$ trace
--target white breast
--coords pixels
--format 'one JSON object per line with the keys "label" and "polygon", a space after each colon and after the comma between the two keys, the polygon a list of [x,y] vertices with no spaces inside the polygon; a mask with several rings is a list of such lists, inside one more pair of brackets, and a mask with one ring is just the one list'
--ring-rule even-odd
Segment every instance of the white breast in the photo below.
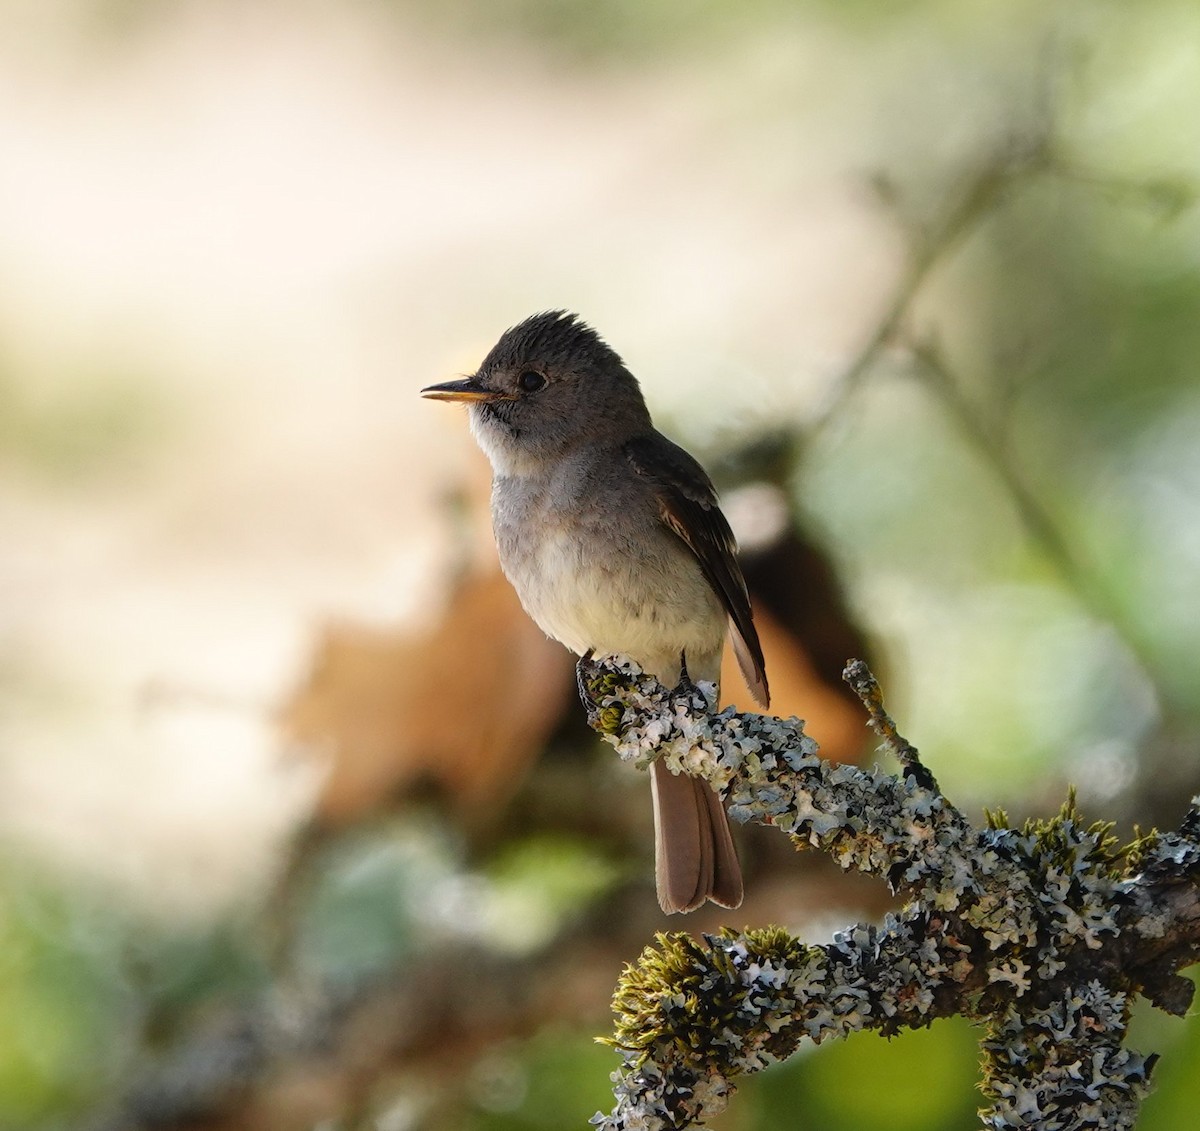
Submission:
{"label": "white breast", "polygon": [[502,564],[528,613],[544,631],[576,653],[626,654],[670,686],[678,680],[680,652],[687,651],[690,672],[698,678],[717,678],[726,615],[687,548],[665,529],[637,548],[620,547],[595,524],[571,525],[545,515],[511,510],[495,523]]}

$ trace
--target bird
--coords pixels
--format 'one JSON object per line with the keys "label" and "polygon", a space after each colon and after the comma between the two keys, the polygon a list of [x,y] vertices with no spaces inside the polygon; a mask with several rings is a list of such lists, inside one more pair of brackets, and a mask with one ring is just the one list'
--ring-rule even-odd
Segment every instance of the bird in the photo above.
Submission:
{"label": "bird", "polygon": [[[492,465],[492,523],[501,565],[525,609],[542,630],[579,656],[626,655],[669,689],[686,677],[717,682],[727,629],[742,674],[754,699],[765,709],[770,699],[764,660],[733,536],[710,478],[697,460],[654,428],[639,383],[614,349],[578,315],[562,309],[532,315],[504,332],[473,375],[423,388],[423,397],[467,404],[471,432]],[[744,893],[741,870],[721,799],[704,779],[671,772],[660,758],[651,764],[657,895],[664,913],[688,912],[710,901],[728,908],[739,907]]]}

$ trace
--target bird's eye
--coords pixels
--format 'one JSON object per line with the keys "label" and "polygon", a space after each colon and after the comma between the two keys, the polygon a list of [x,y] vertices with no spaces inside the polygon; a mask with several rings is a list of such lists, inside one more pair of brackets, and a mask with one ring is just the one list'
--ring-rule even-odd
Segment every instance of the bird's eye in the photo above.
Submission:
{"label": "bird's eye", "polygon": [[533,370],[522,372],[518,379],[518,385],[521,390],[526,393],[532,393],[537,391],[544,387],[547,383],[545,377]]}

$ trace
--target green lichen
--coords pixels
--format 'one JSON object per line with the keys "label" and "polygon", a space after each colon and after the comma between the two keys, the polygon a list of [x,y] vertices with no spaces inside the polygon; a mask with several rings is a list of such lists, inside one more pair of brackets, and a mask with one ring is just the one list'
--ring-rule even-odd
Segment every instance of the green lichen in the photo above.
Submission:
{"label": "green lichen", "polygon": [[1124,858],[1125,872],[1126,876],[1133,876],[1142,871],[1146,864],[1154,855],[1161,845],[1163,837],[1156,828],[1144,833],[1135,824],[1133,840],[1122,850]]}
{"label": "green lichen", "polygon": [[594,725],[595,729],[602,735],[617,735],[621,732],[624,710],[617,705],[603,707],[598,711]]}
{"label": "green lichen", "polygon": [[1029,818],[1023,826],[1020,834],[1034,842],[1033,857],[1048,865],[1068,872],[1086,867],[1114,879],[1122,877],[1127,870],[1127,849],[1121,847],[1113,832],[1114,822],[1099,821],[1085,824],[1078,809],[1075,788],[1071,787],[1058,814],[1046,820]]}
{"label": "green lichen", "polygon": [[625,966],[612,1000],[616,1020],[613,1037],[600,1040],[632,1055],[634,1064],[641,1063],[653,1050],[658,1056],[667,1050],[680,1062],[696,1070],[727,1060],[732,1038],[740,1039],[759,1024],[759,1014],[746,1010],[748,971],[799,969],[818,949],[804,945],[779,926],[739,933],[727,928],[701,942],[686,933],[659,933],[635,963]]}

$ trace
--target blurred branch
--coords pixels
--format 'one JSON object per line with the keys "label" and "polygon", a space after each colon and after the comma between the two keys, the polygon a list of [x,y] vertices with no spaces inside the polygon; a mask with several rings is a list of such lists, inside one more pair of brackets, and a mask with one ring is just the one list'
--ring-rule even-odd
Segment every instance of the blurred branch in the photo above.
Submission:
{"label": "blurred branch", "polygon": [[[1057,151],[1048,113],[1045,124],[1029,136],[1010,140],[996,155],[964,181],[938,220],[930,226],[909,230],[910,253],[907,266],[897,283],[886,309],[860,350],[832,383],[831,395],[810,426],[813,434],[831,423],[864,384],[883,351],[904,338],[902,333],[915,301],[932,272],[995,213],[1009,191],[1044,173],[1126,200],[1131,200],[1158,208],[1167,219],[1174,218],[1200,199],[1200,187],[1185,177],[1130,178],[1081,166]],[[877,177],[876,186],[882,199],[894,201],[897,194],[889,182]]]}
{"label": "blurred branch", "polygon": [[1150,207],[1157,209],[1165,220],[1173,220],[1195,204],[1200,197],[1200,187],[1186,177],[1136,178],[1088,169],[1065,160],[1057,160],[1054,167],[1055,173],[1063,180],[1096,190],[1117,200]]}
{"label": "blurred branch", "polygon": [[1156,661],[1110,592],[1079,562],[1059,524],[1021,476],[1003,439],[987,424],[981,411],[964,395],[938,345],[928,341],[914,346],[915,374],[940,405],[974,451],[998,479],[1012,503],[1023,526],[1082,606],[1095,618],[1113,627],[1162,703],[1167,701],[1166,682],[1158,675]]}
{"label": "blurred branch", "polygon": [[[1200,188],[1182,177],[1131,178],[1085,168],[1056,151],[1049,124],[1024,141],[1010,144],[966,182],[936,224],[911,234],[912,251],[908,267],[896,287],[888,307],[863,346],[834,383],[832,397],[812,425],[812,433],[828,426],[869,378],[883,351],[901,341],[914,303],[931,273],[997,210],[1007,193],[1037,175],[1049,174],[1112,196],[1155,207],[1171,219],[1200,199]],[[1012,501],[1021,522],[1081,604],[1096,618],[1114,627],[1161,703],[1169,701],[1168,685],[1141,636],[1111,595],[1079,561],[1059,525],[1019,474],[1000,435],[964,395],[940,349],[928,343],[907,343],[918,363],[915,372],[997,478]],[[794,437],[787,450],[787,462],[794,467],[801,455],[800,437]]]}
{"label": "blurred branch", "polygon": [[[1015,184],[1050,167],[1052,160],[1048,137],[1040,134],[1023,144],[1013,144],[965,181],[940,219],[926,231],[911,233],[911,249],[908,265],[897,284],[887,308],[859,352],[833,382],[831,396],[812,424],[811,431],[815,432],[827,426],[840,414],[868,377],[882,352],[897,341],[914,302],[932,271],[991,215],[1005,195]],[[880,194],[888,198],[893,195],[889,187],[883,184]]]}
{"label": "blurred branch", "polygon": [[613,1043],[623,1055],[613,1112],[592,1121],[606,1130],[680,1128],[704,1121],[724,1108],[738,1077],[790,1056],[801,1044],[868,1028],[886,1035],[955,1013],[983,1026],[987,1128],[1129,1129],[1146,1094],[1154,1060],[1124,1048],[1130,1002],[1139,993],[1170,1013],[1185,1013],[1193,990],[1177,971],[1200,957],[1200,798],[1177,834],[1150,835],[1119,849],[1107,823],[1083,824],[1071,796],[1054,819],[1011,829],[1001,814],[978,830],[942,795],[887,715],[877,685],[862,664],[847,669],[877,728],[904,761],[903,778],[825,763],[798,720],[713,710],[704,685],[669,692],[623,659],[585,669],[593,725],[626,759],[642,765],[663,756],[672,770],[704,776],[721,792],[733,817],[770,824],[831,855],[843,868],[883,877],[907,902],[880,927],[860,925],[840,933],[826,946],[809,946],[778,928],[706,935],[702,944],[683,934],[661,935],[623,975],[613,1002],[618,1017]]}
{"label": "blurred branch", "polygon": [[1115,611],[1102,593],[1093,586],[1088,575],[1076,559],[1065,536],[1046,508],[1020,476],[1010,459],[1003,441],[986,423],[981,412],[963,395],[960,385],[953,376],[939,347],[930,341],[915,345],[912,352],[918,364],[914,372],[933,395],[970,445],[983,459],[1011,499],[1023,525],[1053,564],[1067,584],[1092,612],[1103,619],[1113,620]]}
{"label": "blurred branch", "polygon": [[[82,1126],[79,1131],[150,1131],[165,1127],[204,1131],[311,1127],[336,1122],[339,1127],[376,1126],[366,1117],[380,1081],[401,1078],[422,1081],[456,1081],[446,1092],[451,1101],[462,1100],[462,1081],[483,1052],[507,1040],[520,1040],[555,1024],[574,1025],[600,1016],[610,992],[613,969],[635,952],[660,917],[650,891],[638,890],[601,903],[560,933],[545,949],[516,955],[497,950],[492,939],[442,938],[436,945],[408,953],[390,972],[329,985],[310,975],[287,974],[260,995],[221,1012],[211,1008],[185,1025],[181,1039],[157,1052],[115,1107]],[[364,1114],[361,1123],[347,1115],[354,1110]]]}

